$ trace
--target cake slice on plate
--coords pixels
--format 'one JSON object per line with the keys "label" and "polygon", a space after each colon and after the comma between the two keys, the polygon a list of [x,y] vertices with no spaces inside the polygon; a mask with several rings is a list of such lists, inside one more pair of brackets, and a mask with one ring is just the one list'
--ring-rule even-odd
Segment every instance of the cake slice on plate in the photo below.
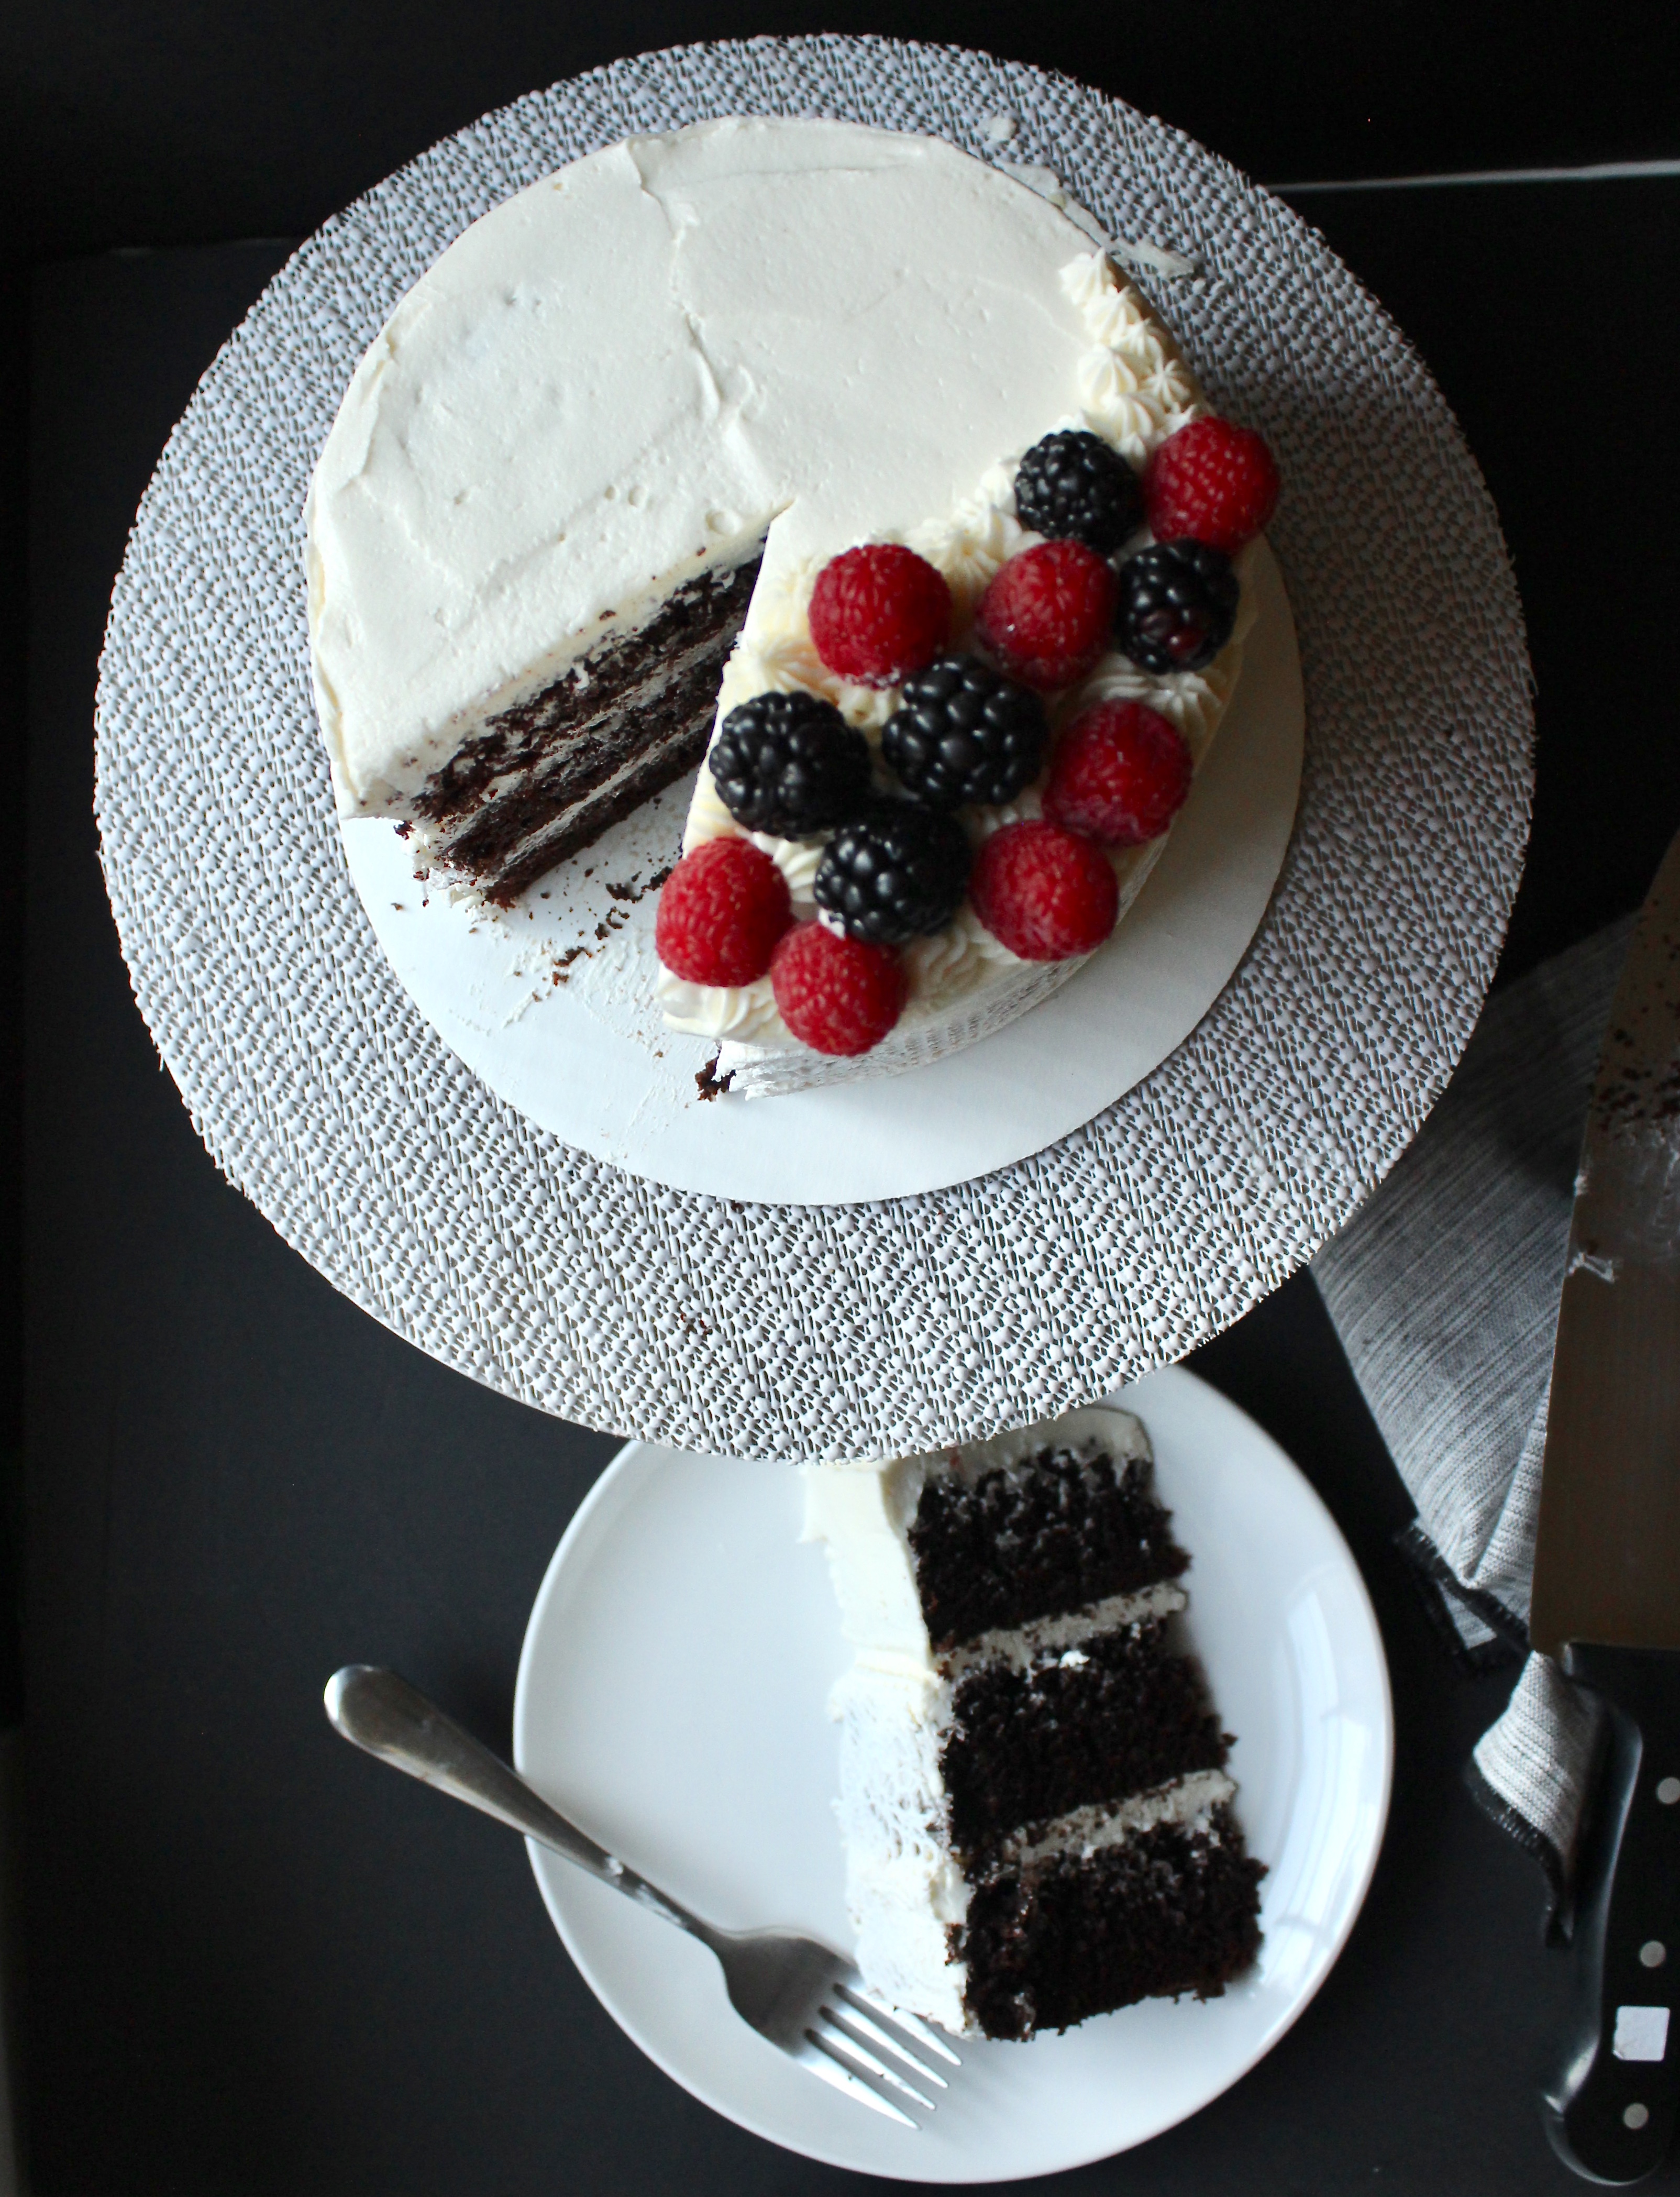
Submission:
{"label": "cake slice on plate", "polygon": [[1258,1950],[1260,1864],[1248,1855],[1225,1765],[1228,1745],[1196,1664],[1172,1638],[1189,1562],[1155,1493],[1149,1439],[1134,1415],[1104,1405],[962,1449],[877,1466],[808,1468],[808,1537],[825,1539],[854,1661],[832,1696],[842,1732],[840,1811],[860,1968],[878,1992],[953,2032],[1022,2039],[1156,1995],[1215,1996],[1250,1966]]}

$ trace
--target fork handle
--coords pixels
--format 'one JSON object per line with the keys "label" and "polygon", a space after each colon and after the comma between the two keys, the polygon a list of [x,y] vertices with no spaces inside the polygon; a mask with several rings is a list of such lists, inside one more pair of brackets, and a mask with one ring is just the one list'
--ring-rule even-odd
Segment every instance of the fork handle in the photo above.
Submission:
{"label": "fork handle", "polygon": [[326,1713],[337,1732],[359,1748],[419,1780],[443,1790],[563,1856],[667,1921],[710,1944],[713,1929],[566,1820],[501,1760],[393,1671],[368,1666],[349,1666],[335,1673],[324,1690]]}

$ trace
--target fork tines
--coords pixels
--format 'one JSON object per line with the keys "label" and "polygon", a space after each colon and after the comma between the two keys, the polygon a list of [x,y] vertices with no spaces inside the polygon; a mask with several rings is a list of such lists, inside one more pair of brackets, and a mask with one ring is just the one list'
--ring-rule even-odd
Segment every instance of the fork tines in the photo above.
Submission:
{"label": "fork tines", "polygon": [[801,2055],[811,2071],[860,2101],[910,2128],[919,2125],[878,2086],[885,2085],[931,2113],[936,2101],[905,2078],[888,2060],[895,2060],[925,2084],[941,2090],[949,2088],[946,2078],[910,2048],[912,2043],[924,2054],[958,2067],[961,2060],[943,2039],[915,2015],[888,2005],[863,1989],[859,1979],[837,1979],[813,2026],[804,2032],[808,2051]]}

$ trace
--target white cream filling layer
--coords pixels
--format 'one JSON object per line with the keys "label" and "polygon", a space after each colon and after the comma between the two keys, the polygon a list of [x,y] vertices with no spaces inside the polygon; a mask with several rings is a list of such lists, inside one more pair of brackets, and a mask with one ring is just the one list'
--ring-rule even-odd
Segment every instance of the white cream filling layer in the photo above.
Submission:
{"label": "white cream filling layer", "polygon": [[1188,1595],[1175,1581],[1161,1581],[1136,1592],[1109,1597],[1073,1613],[1036,1620],[1018,1627],[991,1631],[946,1653],[940,1660],[941,1672],[953,1687],[969,1672],[988,1664],[1002,1663],[1021,1673],[1055,1656],[1065,1664],[1083,1663],[1082,1645],[1096,1635],[1135,1626],[1153,1625],[1187,1607]]}
{"label": "white cream filling layer", "polygon": [[1235,1783],[1223,1771],[1194,1771],[1177,1782],[1113,1805],[1085,1806],[1036,1828],[1036,1835],[1028,1841],[1007,1840],[1001,1848],[1000,1861],[1024,1870],[1065,1854],[1084,1860],[1163,1825],[1207,1830],[1213,1812],[1235,1797]]}

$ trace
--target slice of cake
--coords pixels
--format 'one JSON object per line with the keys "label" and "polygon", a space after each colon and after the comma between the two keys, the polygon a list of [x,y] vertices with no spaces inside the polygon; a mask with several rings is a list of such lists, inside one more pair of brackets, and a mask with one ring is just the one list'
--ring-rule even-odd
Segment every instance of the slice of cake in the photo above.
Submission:
{"label": "slice of cake", "polygon": [[825,1539],[854,1664],[832,1696],[842,1731],[840,1811],[860,1968],[881,1995],[953,2031],[1020,2039],[1156,1995],[1216,1996],[1255,1958],[1261,1865],[1247,1855],[1225,1765],[1228,1746],[1197,1666],[1173,1639],[1189,1562],[1155,1493],[1149,1439],[1135,1416],[1104,1405],[959,1450],[877,1466],[808,1468],[807,1537]]}

